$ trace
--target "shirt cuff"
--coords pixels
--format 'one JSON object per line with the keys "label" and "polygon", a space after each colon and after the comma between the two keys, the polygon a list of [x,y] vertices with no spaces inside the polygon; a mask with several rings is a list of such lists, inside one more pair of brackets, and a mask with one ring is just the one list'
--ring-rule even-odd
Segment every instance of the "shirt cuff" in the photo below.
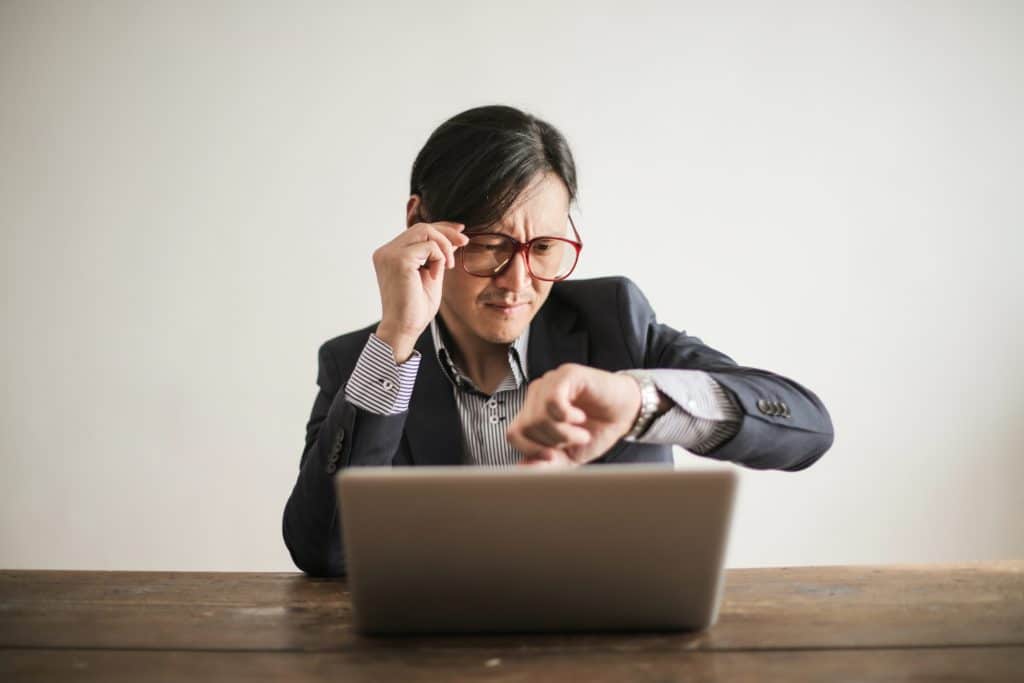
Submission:
{"label": "shirt cuff", "polygon": [[412,355],[402,364],[396,364],[392,347],[375,335],[371,333],[346,384],[345,396],[348,401],[360,408],[378,415],[393,415],[407,411],[421,358],[420,351],[413,350]]}
{"label": "shirt cuff", "polygon": [[658,444],[676,444],[693,453],[704,454],[713,450],[727,441],[739,431],[742,412],[727,391],[705,372],[697,370],[671,369],[647,369],[659,390],[676,404],[668,411],[654,420],[645,432],[636,438],[636,442]]}

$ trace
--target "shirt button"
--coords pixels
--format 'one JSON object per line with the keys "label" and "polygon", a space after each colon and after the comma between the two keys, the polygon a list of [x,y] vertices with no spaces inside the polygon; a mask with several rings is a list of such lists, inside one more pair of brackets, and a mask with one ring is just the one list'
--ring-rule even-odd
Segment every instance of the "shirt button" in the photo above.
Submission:
{"label": "shirt button", "polygon": [[381,387],[386,391],[390,391],[394,388],[394,384],[389,380],[383,378],[380,382]]}
{"label": "shirt button", "polygon": [[487,406],[493,409],[497,407],[497,400],[493,398],[491,398],[491,399],[487,401]]}
{"label": "shirt button", "polygon": [[489,416],[489,422],[492,424],[497,424],[500,420],[499,416],[493,414]]}

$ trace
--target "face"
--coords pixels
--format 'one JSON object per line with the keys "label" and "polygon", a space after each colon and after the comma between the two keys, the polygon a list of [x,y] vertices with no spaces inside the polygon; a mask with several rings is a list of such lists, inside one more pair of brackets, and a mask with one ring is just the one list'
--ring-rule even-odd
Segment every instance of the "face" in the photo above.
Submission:
{"label": "face", "polygon": [[[440,310],[443,320],[463,351],[481,350],[491,345],[507,345],[516,339],[527,327],[548,297],[553,283],[532,278],[529,273],[523,255],[518,253],[504,272],[493,278],[475,277],[462,268],[459,252],[456,252],[456,267],[445,272]],[[538,236],[573,237],[568,222],[569,194],[565,185],[555,173],[537,176],[521,194],[500,222],[485,229],[472,230],[504,233],[522,242]]]}

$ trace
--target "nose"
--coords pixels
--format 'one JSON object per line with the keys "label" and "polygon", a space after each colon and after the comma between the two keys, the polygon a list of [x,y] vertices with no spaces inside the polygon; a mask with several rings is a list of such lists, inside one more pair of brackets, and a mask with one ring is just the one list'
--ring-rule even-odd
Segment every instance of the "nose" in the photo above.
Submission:
{"label": "nose", "polygon": [[511,261],[501,273],[493,279],[496,285],[502,288],[515,292],[520,292],[527,288],[531,283],[531,277],[525,261],[525,254],[521,251],[519,251],[511,257]]}

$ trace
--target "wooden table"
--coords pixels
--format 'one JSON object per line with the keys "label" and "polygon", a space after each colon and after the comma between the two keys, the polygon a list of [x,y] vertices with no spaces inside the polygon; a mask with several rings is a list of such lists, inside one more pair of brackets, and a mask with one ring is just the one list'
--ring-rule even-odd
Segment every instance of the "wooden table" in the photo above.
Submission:
{"label": "wooden table", "polygon": [[392,681],[483,680],[506,681],[562,680],[601,681],[923,680],[927,679],[1024,681],[1024,560],[965,565],[808,567],[727,570],[725,595],[718,623],[707,632],[689,633],[530,634],[367,638],[352,631],[350,597],[343,581],[313,579],[291,573],[181,573],[0,571],[0,680],[283,680]]}

